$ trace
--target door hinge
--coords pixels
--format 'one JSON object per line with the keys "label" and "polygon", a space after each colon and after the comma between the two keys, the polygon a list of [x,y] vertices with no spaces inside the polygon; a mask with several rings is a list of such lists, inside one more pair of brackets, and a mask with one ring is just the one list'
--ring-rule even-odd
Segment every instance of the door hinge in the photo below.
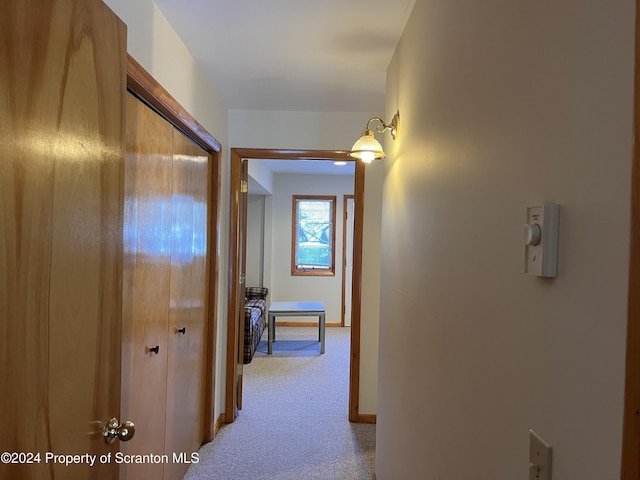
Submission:
{"label": "door hinge", "polygon": [[243,364],[240,363],[236,365],[238,366],[237,370],[237,374],[238,376],[242,376],[243,374]]}
{"label": "door hinge", "polygon": [[246,279],[246,274],[244,273],[240,273],[240,275],[239,280],[241,285],[245,283]]}
{"label": "door hinge", "polygon": [[247,193],[248,191],[248,182],[243,180],[241,182],[241,193]]}

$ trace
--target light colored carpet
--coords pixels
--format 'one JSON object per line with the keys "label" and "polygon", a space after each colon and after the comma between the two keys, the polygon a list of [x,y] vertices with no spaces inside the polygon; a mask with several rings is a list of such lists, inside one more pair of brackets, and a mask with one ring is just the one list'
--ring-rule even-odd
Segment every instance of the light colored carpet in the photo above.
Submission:
{"label": "light colored carpet", "polygon": [[326,354],[319,355],[318,329],[303,327],[278,327],[272,356],[267,355],[266,329],[253,361],[244,367],[243,409],[233,424],[222,427],[214,440],[200,449],[200,462],[189,467],[184,480],[216,479],[226,480],[371,480],[374,467],[375,439],[375,425],[353,424],[348,421],[349,328],[326,328]]}

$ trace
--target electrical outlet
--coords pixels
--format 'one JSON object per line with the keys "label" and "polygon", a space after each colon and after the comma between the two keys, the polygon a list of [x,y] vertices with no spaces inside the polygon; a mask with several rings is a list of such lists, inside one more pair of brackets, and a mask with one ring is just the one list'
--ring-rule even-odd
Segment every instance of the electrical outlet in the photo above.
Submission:
{"label": "electrical outlet", "polygon": [[548,444],[538,435],[533,430],[529,430],[529,480],[552,480],[551,470],[552,460],[552,447]]}

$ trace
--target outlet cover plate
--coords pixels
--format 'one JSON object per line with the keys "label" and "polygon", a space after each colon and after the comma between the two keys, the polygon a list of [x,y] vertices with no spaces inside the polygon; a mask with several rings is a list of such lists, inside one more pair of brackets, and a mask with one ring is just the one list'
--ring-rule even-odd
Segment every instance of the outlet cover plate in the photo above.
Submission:
{"label": "outlet cover plate", "polygon": [[552,480],[552,447],[537,434],[533,430],[529,430],[529,480]]}

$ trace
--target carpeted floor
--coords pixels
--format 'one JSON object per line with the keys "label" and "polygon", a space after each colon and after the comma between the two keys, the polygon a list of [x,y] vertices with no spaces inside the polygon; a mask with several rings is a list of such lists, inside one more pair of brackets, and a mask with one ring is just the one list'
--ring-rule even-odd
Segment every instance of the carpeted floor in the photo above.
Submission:
{"label": "carpeted floor", "polygon": [[272,356],[267,356],[266,330],[253,360],[244,370],[243,409],[233,424],[222,427],[214,440],[200,449],[200,462],[190,466],[184,480],[371,480],[374,469],[375,437],[375,425],[353,424],[348,421],[349,328],[326,328],[326,354],[319,355],[318,328],[296,327],[278,327]]}

